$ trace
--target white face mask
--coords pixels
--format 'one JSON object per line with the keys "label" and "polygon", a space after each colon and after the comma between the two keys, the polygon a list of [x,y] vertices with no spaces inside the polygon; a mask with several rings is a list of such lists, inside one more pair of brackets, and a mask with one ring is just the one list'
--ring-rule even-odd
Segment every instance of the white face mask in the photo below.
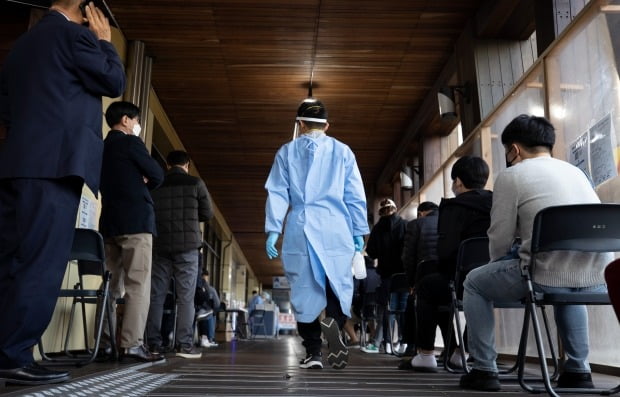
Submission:
{"label": "white face mask", "polygon": [[132,129],[132,131],[133,135],[138,136],[139,136],[141,132],[141,128],[140,124],[135,124]]}

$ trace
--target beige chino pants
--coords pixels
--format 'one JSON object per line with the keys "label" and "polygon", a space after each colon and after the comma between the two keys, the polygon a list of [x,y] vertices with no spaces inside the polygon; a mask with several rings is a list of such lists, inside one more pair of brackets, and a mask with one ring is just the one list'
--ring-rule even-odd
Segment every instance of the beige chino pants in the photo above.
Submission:
{"label": "beige chino pants", "polygon": [[[116,319],[115,303],[117,299],[122,297],[125,301],[122,322],[122,328],[120,338],[120,348],[130,348],[144,343],[144,333],[149,309],[150,299],[152,254],[153,240],[151,233],[134,234],[117,236],[105,239],[105,259],[106,269],[110,271],[112,275],[110,286],[110,291],[112,306],[112,319]],[[108,331],[107,324],[104,324],[104,331]]]}

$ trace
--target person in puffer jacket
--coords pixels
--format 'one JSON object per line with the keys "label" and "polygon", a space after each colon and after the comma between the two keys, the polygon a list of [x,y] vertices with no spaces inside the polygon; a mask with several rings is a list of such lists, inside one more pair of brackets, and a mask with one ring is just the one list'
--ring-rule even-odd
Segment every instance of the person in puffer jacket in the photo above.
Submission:
{"label": "person in puffer jacket", "polygon": [[199,251],[202,246],[202,235],[199,223],[208,221],[214,215],[208,191],[204,182],[200,178],[189,175],[189,156],[186,152],[177,150],[169,153],[167,157],[168,171],[162,185],[151,193],[155,204],[156,223],[158,235],[154,242],[154,249],[151,284],[151,301],[147,325],[147,332],[149,347],[156,352],[162,349],[161,324],[165,297],[171,277],[175,279],[177,310],[177,327],[176,338],[177,356],[188,358],[199,358],[202,354],[193,344],[193,326],[195,313],[194,298],[199,268]]}

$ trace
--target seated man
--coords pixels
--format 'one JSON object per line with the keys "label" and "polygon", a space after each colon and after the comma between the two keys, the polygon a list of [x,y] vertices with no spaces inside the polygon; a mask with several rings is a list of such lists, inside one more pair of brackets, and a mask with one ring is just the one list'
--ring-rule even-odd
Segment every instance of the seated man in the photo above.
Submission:
{"label": "seated man", "polygon": [[[400,353],[406,356],[415,356],[416,321],[414,288],[416,281],[420,279],[430,271],[436,272],[437,261],[438,219],[438,206],[434,202],[426,201],[419,204],[417,211],[417,218],[408,222],[404,239],[401,257],[410,290],[404,315],[403,334],[403,342]],[[422,263],[431,266],[423,269],[417,267]],[[410,364],[408,359],[406,364]]]}
{"label": "seated man", "polygon": [[[505,148],[507,168],[498,175],[495,185],[489,232],[491,262],[470,272],[464,283],[464,311],[468,326],[469,351],[474,360],[472,372],[461,377],[460,384],[463,388],[488,391],[496,391],[500,389],[497,371],[495,341],[494,302],[509,302],[518,301],[526,295],[526,286],[522,276],[522,265],[530,261],[530,246],[534,217],[541,210],[550,206],[600,202],[587,177],[581,170],[568,163],[551,157],[551,153],[555,140],[554,128],[545,118],[525,115],[520,115],[507,125],[500,137]],[[606,290],[603,269],[611,259],[609,254],[580,253],[568,251],[550,253],[537,261],[534,271],[535,289],[545,292],[588,291],[597,292]],[[588,325],[587,312],[585,306],[556,306],[554,310],[559,333],[567,358],[558,381],[558,387],[593,388],[588,360]],[[515,258],[510,253],[513,240],[520,236],[522,243]]]}
{"label": "seated man", "polygon": [[[472,237],[485,236],[489,225],[492,200],[492,192],[484,190],[489,174],[489,167],[482,158],[471,156],[462,156],[453,166],[451,173],[453,182],[452,189],[456,197],[449,199],[442,199],[439,208],[437,254],[438,252],[438,272],[425,275],[416,285],[417,307],[417,336],[416,340],[419,354],[412,359],[411,364],[414,370],[425,371],[436,371],[437,364],[434,354],[436,328],[439,324],[446,346],[448,342],[451,313],[439,311],[438,307],[448,305],[452,302],[449,284],[455,275],[458,250],[461,242]],[[461,367],[461,359],[447,350],[444,354],[445,361],[449,359],[453,367]],[[455,339],[452,335],[450,346],[456,348]]]}
{"label": "seated man", "polygon": [[197,283],[195,298],[196,312],[196,317],[199,334],[201,338],[200,343],[201,347],[213,347],[218,346],[215,340],[216,314],[221,304],[217,291],[209,284],[209,273],[206,269],[202,271],[202,276]]}

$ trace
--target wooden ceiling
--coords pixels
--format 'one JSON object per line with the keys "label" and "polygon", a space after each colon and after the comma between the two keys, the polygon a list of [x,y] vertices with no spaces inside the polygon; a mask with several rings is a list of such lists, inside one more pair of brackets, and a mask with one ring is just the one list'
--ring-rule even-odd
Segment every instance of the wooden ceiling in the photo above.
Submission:
{"label": "wooden ceiling", "polygon": [[356,154],[369,198],[373,199],[375,182],[453,50],[454,45],[468,20],[474,16],[480,0],[453,0],[449,2],[426,0],[263,0],[182,0],[140,0],[124,1],[108,0],[108,4],[127,39],[144,41],[147,55],[154,57],[152,84],[169,117],[255,273],[264,285],[271,286],[272,276],[283,275],[280,260],[269,261],[264,252],[265,239],[264,228],[265,182],[277,149],[291,138],[296,108],[306,96],[311,78],[314,96],[322,100],[328,108],[330,124],[329,134],[348,144]]}
{"label": "wooden ceiling", "polygon": [[[193,160],[255,274],[266,287],[271,285],[273,276],[283,274],[280,260],[269,261],[264,252],[264,208],[266,197],[264,185],[277,149],[291,138],[296,109],[307,94],[311,79],[314,96],[322,100],[328,108],[330,125],[329,134],[348,144],[356,154],[370,204],[375,197],[391,191],[376,183],[395,153],[414,155],[419,145],[413,140],[403,140],[403,136],[410,133],[417,114],[438,78],[466,24],[479,13],[486,17],[474,25],[480,36],[511,24],[506,15],[518,13],[521,0],[382,0],[182,0],[106,0],[126,39],[145,42],[147,56],[153,57],[152,84],[168,116]],[[417,124],[425,135],[433,134],[438,121],[432,118],[426,124]],[[11,44],[0,39],[2,52]]]}

